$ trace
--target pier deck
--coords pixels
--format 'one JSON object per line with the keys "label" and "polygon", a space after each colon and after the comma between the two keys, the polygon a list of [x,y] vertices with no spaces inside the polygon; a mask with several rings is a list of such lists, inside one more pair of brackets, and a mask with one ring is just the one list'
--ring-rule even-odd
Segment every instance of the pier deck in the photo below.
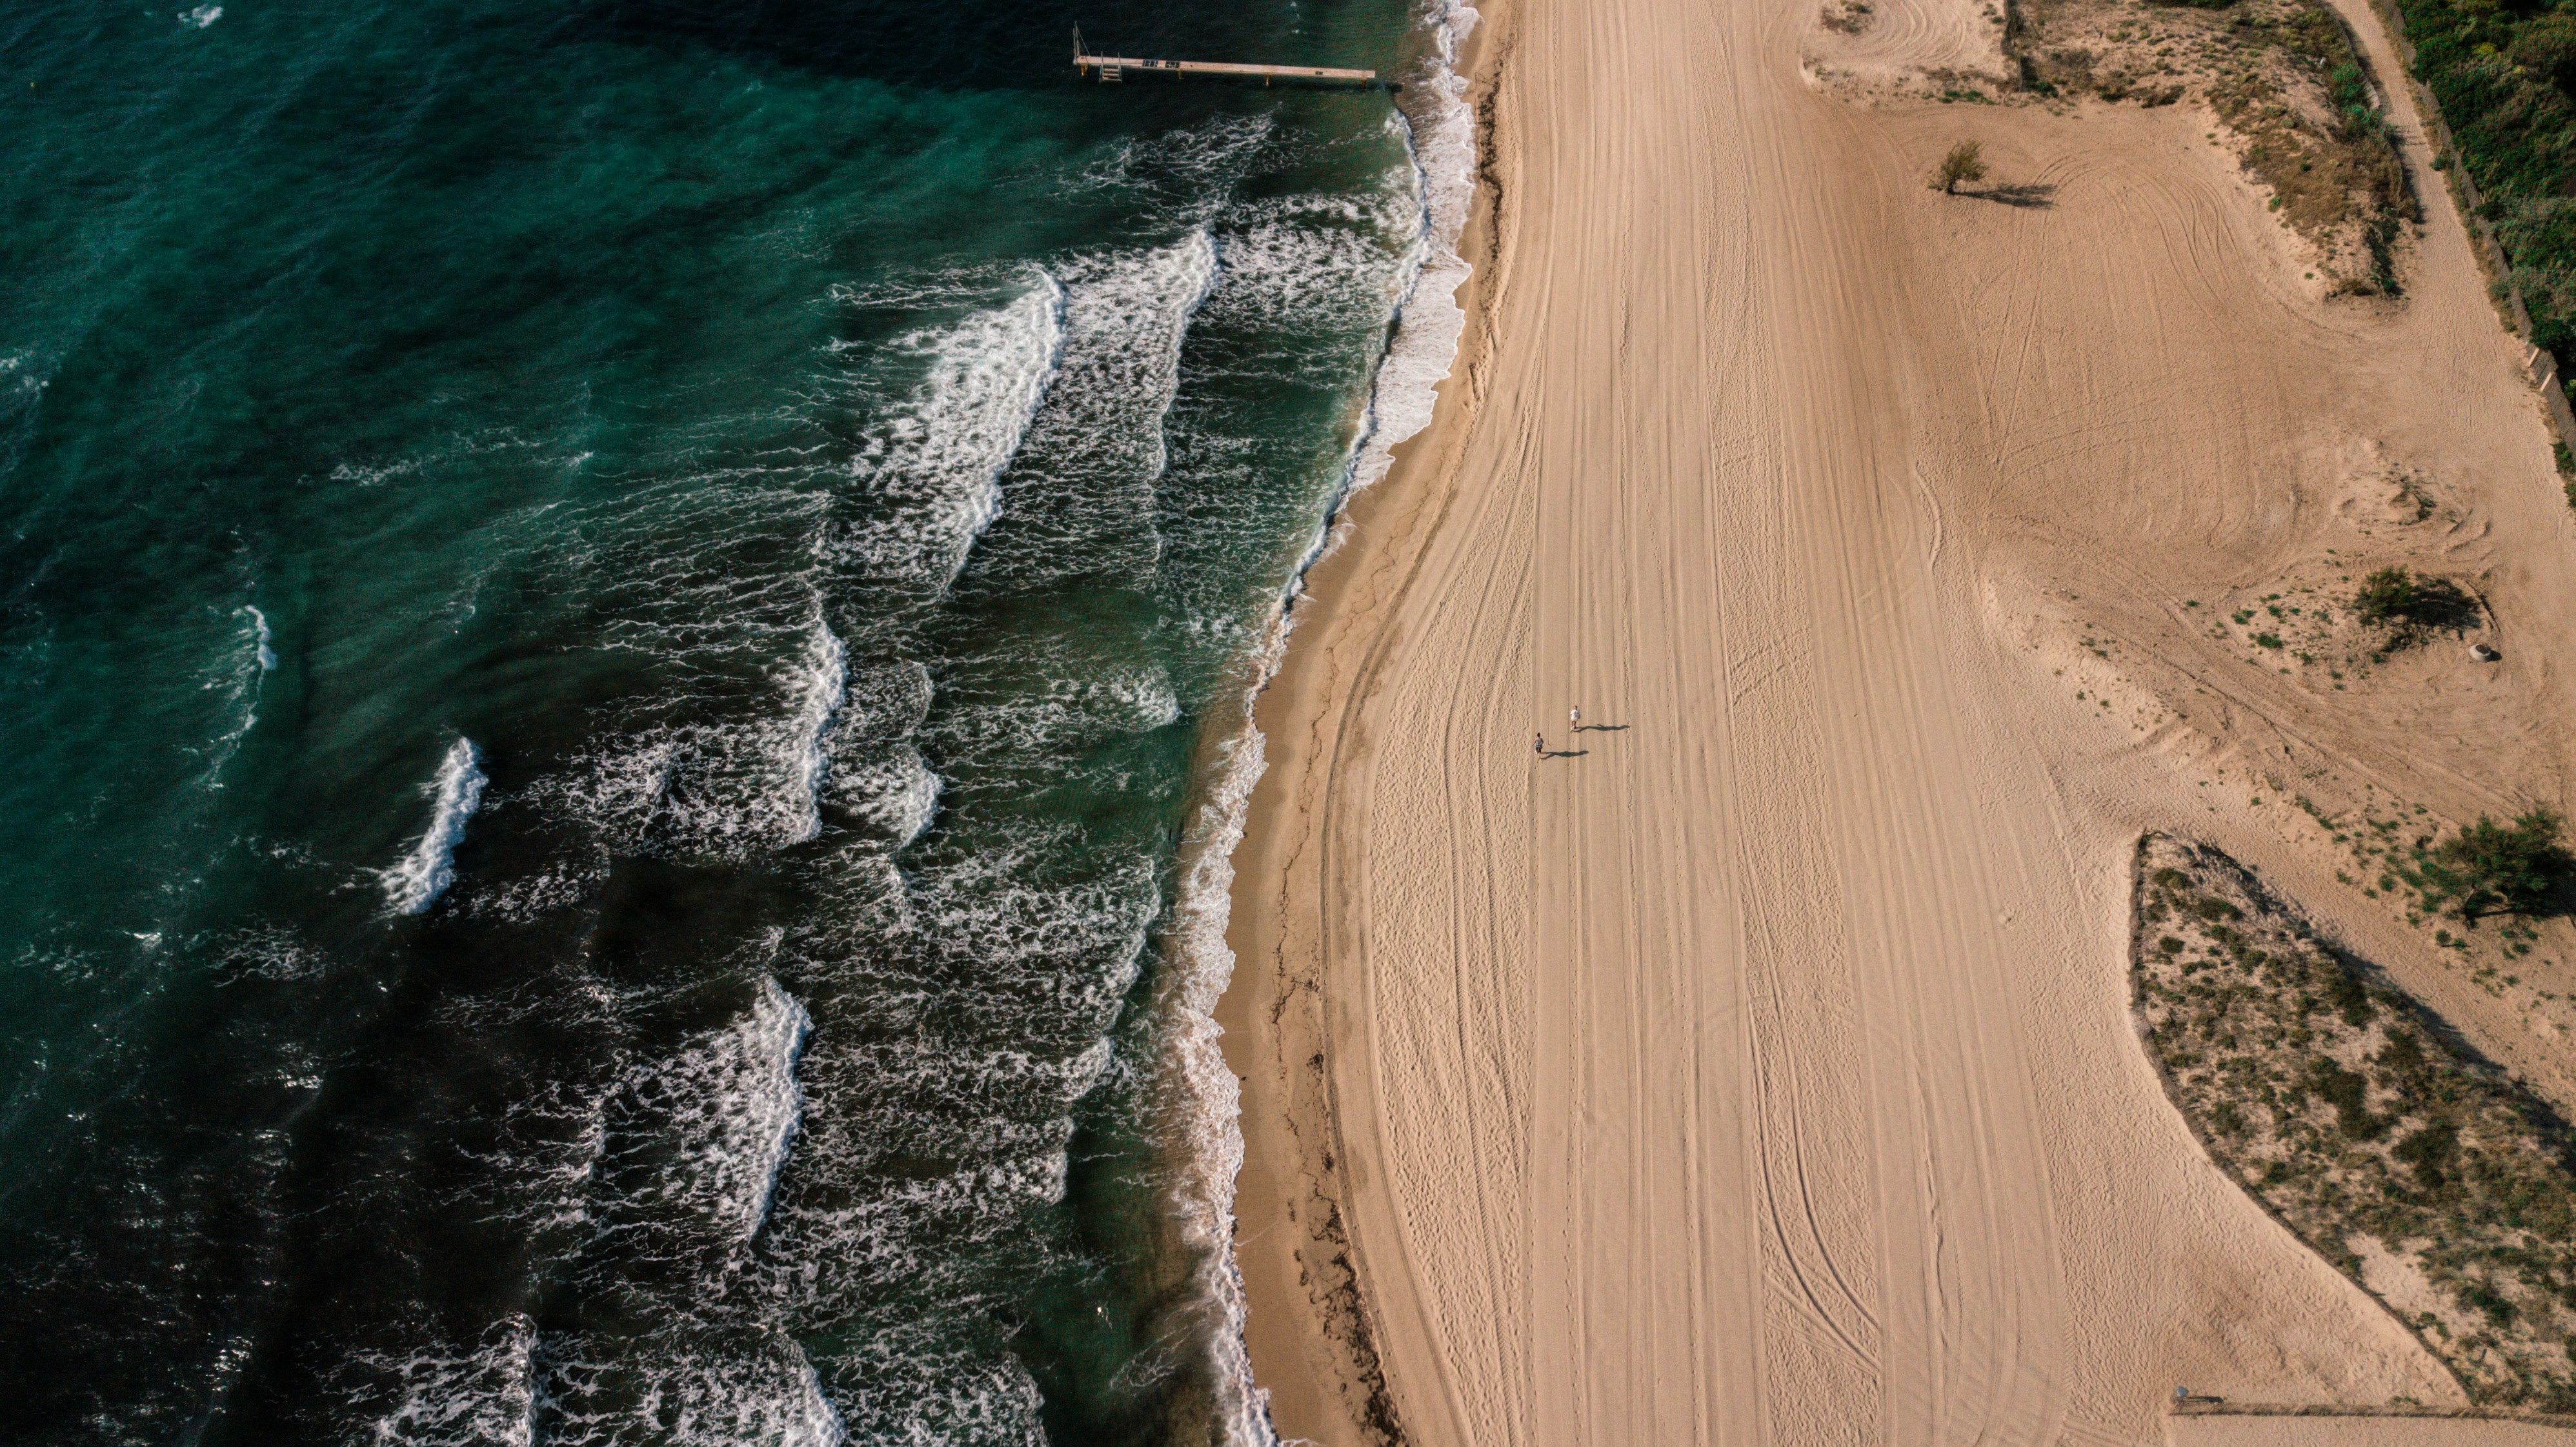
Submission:
{"label": "pier deck", "polygon": [[1273,79],[1359,83],[1373,83],[1377,78],[1374,70],[1322,67],[1132,58],[1086,54],[1077,48],[1073,59],[1079,73],[1088,76],[1096,70],[1102,83],[1121,82],[1127,73],[1259,77],[1266,81]]}

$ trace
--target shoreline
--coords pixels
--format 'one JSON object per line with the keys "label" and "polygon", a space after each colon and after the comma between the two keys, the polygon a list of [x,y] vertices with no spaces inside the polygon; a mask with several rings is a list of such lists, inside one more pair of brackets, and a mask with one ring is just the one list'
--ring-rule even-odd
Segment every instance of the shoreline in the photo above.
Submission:
{"label": "shoreline", "polygon": [[1234,1258],[1244,1305],[1244,1343],[1254,1380],[1281,1441],[1335,1442],[1400,1439],[1369,1306],[1359,1290],[1342,1211],[1340,1127],[1326,1066],[1330,1025],[1317,1010],[1323,995],[1320,809],[1313,806],[1335,763],[1357,744],[1338,728],[1365,663],[1349,646],[1369,637],[1403,588],[1448,498],[1478,413],[1478,377],[1491,353],[1494,300],[1507,278],[1509,238],[1494,138],[1497,98],[1519,0],[1484,0],[1455,64],[1474,120],[1473,194],[1455,252],[1471,269],[1455,295],[1465,321],[1449,371],[1435,387],[1430,423],[1392,449],[1387,475],[1346,499],[1321,554],[1305,572],[1286,619],[1294,631],[1251,713],[1266,761],[1243,814],[1224,931],[1236,966],[1213,1012],[1227,1066],[1240,1082],[1242,1159],[1234,1190]]}

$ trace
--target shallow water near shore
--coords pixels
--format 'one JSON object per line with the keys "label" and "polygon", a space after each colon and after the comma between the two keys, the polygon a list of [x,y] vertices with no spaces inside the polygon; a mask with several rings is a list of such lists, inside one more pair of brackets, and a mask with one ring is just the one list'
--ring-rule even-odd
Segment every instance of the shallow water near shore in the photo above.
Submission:
{"label": "shallow water near shore", "polygon": [[1276,611],[1332,503],[1418,421],[1447,353],[1416,294],[1468,165],[1432,10],[1400,0],[1205,8],[1122,0],[1080,17],[1100,50],[1376,67],[1406,92],[1076,82],[1056,12],[1039,7],[586,5],[541,15],[479,4],[122,10],[40,0],[0,20],[10,154],[0,210],[0,736],[10,757],[0,875],[0,1436],[43,1442],[1111,1442],[1261,1438],[1266,1430],[1232,1342],[1222,1195],[1230,1102],[1203,1085],[1206,879],[1179,869],[1185,843],[1223,835],[1241,785],[1243,697],[1277,644]]}

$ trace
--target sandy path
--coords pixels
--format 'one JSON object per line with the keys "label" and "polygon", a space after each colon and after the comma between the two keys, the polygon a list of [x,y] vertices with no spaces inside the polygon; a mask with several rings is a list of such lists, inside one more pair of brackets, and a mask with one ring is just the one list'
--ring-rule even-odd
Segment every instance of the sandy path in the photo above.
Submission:
{"label": "sandy path", "polygon": [[[1288,1433],[1361,1442],[1366,1387],[1312,1388],[1335,1353],[1263,1317],[1331,1297],[1330,1274],[1265,1207],[1295,1149],[1325,1153],[1285,1197],[1356,1263],[1377,1400],[1414,1443],[2158,1441],[2174,1385],[2258,1401],[2456,1400],[2456,1388],[2396,1324],[2215,1174],[2161,1096],[2125,1016],[2126,856],[2139,827],[2189,827],[2298,887],[2332,871],[2288,846],[2243,785],[2248,751],[2296,746],[2468,804],[2558,769],[2554,676],[2516,684],[2524,764],[2495,766],[2482,742],[2388,738],[2197,636],[2177,594],[2257,579],[2342,526],[2332,504],[2356,448],[2469,461],[2473,502],[2542,530],[2546,446],[2458,247],[2426,242],[2427,286],[2394,318],[2314,302],[2258,201],[2206,150],[2186,113],[1861,112],[1816,97],[1796,75],[1802,3],[1533,3],[1513,23],[1502,117],[1505,264],[1454,465],[1371,517],[1297,642],[1238,900],[1250,995],[1230,1029],[1265,1014],[1286,1071],[1252,1087],[1291,1102],[1285,1136],[1254,1118],[1244,1206],[1259,1366]],[[2005,176],[2055,188],[2045,208],[1931,196],[1918,177],[1955,134],[1982,134]],[[2567,586],[2564,562],[2518,554],[2501,585],[2546,606]],[[2151,659],[2088,673],[2098,632]],[[2177,698],[2217,715],[2190,726],[2158,715]]]}

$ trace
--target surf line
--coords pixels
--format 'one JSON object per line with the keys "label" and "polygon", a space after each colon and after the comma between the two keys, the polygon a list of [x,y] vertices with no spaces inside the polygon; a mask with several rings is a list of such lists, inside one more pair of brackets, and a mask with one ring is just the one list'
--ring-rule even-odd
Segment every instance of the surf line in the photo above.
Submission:
{"label": "surf line", "polygon": [[1466,0],[1427,0],[1418,15],[1431,32],[1427,104],[1395,110],[1413,175],[1416,229],[1403,264],[1407,276],[1390,310],[1394,333],[1377,359],[1359,429],[1343,459],[1340,476],[1271,608],[1261,638],[1245,665],[1235,730],[1215,746],[1184,845],[1169,937],[1175,961],[1172,1076],[1177,1118],[1186,1121],[1182,1177],[1170,1187],[1183,1236],[1195,1256],[1193,1286],[1214,1327],[1202,1344],[1215,1375],[1217,1434],[1226,1447],[1269,1447],[1281,1441],[1269,1416],[1268,1393],[1255,1381],[1246,1335],[1245,1286],[1235,1251],[1235,1181],[1244,1157],[1241,1086],[1223,1058],[1215,1012],[1237,965],[1228,940],[1236,848],[1248,826],[1251,795],[1266,768],[1266,740],[1256,723],[1255,702],[1283,664],[1310,573],[1333,549],[1349,501],[1391,471],[1394,447],[1424,431],[1433,417],[1438,387],[1454,367],[1468,317],[1456,294],[1473,270],[1457,250],[1471,208],[1477,173],[1474,114],[1458,64],[1464,42],[1483,17]]}

